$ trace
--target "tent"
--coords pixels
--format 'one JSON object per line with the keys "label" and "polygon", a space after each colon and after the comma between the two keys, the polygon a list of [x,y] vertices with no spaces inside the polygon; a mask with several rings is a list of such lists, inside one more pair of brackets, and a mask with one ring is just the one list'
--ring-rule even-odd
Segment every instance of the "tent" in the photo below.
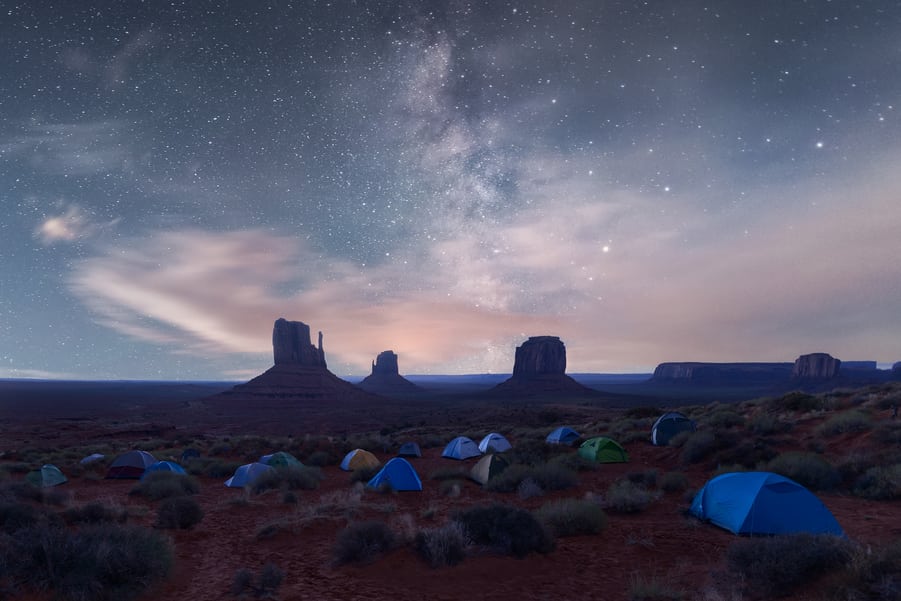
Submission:
{"label": "tent", "polygon": [[46,464],[39,469],[28,473],[25,477],[27,481],[35,486],[43,488],[56,486],[67,482],[67,478],[62,473],[56,465]]}
{"label": "tent", "polygon": [[628,456],[624,448],[615,441],[609,438],[603,437],[595,437],[589,439],[582,443],[578,450],[578,454],[583,457],[592,461],[600,463],[609,463],[628,462]]}
{"label": "tent", "polygon": [[340,468],[345,471],[354,471],[359,469],[374,468],[380,466],[380,461],[371,453],[365,450],[357,448],[346,454],[346,455],[340,464]]}
{"label": "tent", "polygon": [[367,487],[378,488],[385,485],[396,491],[422,491],[422,484],[420,479],[412,465],[405,459],[397,457],[387,462],[383,468],[367,483]]}
{"label": "tent", "polygon": [[671,438],[680,432],[687,431],[692,432],[696,430],[696,422],[690,419],[681,413],[677,412],[669,412],[660,416],[655,422],[652,427],[651,432],[652,444],[659,446],[664,446],[668,444]]}
{"label": "tent", "polygon": [[178,464],[170,461],[159,461],[147,467],[144,473],[141,477],[143,480],[149,473],[153,472],[162,471],[169,472],[181,475],[187,475],[186,471]]}
{"label": "tent", "polygon": [[470,438],[461,436],[454,439],[448,443],[442,453],[442,457],[461,460],[481,455],[478,446]]}
{"label": "tent", "polygon": [[148,452],[139,450],[133,450],[118,456],[111,465],[106,474],[106,478],[121,479],[133,478],[138,480],[143,474],[145,469],[156,462],[154,456]]}
{"label": "tent", "polygon": [[190,459],[200,458],[201,454],[199,450],[193,448],[189,448],[184,450],[180,458],[183,463],[187,463]]}
{"label": "tent", "polygon": [[689,512],[699,518],[710,522],[736,534],[769,535],[800,533],[844,535],[842,529],[832,514],[817,497],[800,484],[778,474],[767,472],[734,472],[720,475],[709,480],[694,497]]}
{"label": "tent", "polygon": [[550,433],[546,438],[546,443],[551,444],[556,444],[571,445],[577,441],[580,437],[580,434],[571,428],[562,425]]}
{"label": "tent", "polygon": [[483,485],[507,468],[510,463],[500,455],[496,454],[488,454],[481,458],[473,467],[470,472],[470,478],[478,483]]}
{"label": "tent", "polygon": [[398,451],[398,456],[405,457],[421,457],[422,455],[419,445],[415,442],[410,441],[401,445]]}
{"label": "tent", "polygon": [[302,466],[303,464],[295,457],[291,454],[283,451],[279,451],[268,455],[263,455],[258,462],[274,467]]}
{"label": "tent", "polygon": [[225,482],[225,486],[239,488],[252,484],[258,477],[274,468],[269,465],[257,462],[243,465],[237,468],[233,476]]}
{"label": "tent", "polygon": [[481,440],[478,446],[479,450],[483,453],[491,451],[498,453],[504,452],[509,450],[513,447],[503,435],[496,433],[490,433]]}
{"label": "tent", "polygon": [[80,460],[80,464],[85,465],[90,464],[105,458],[104,454],[97,453],[93,453],[85,457]]}

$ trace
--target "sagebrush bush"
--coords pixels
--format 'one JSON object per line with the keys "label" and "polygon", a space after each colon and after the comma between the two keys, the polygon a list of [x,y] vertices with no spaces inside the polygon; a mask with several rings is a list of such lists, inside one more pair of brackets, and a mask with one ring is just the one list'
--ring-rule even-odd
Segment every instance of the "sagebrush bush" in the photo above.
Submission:
{"label": "sagebrush bush", "polygon": [[656,487],[659,474],[658,469],[650,469],[640,472],[629,472],[626,476],[627,479],[634,483],[647,487]]}
{"label": "sagebrush bush", "polygon": [[124,523],[128,517],[128,512],[126,508],[119,506],[110,506],[98,501],[94,501],[78,507],[71,507],[62,512],[63,519],[69,524],[88,524],[111,523]]}
{"label": "sagebrush bush", "polygon": [[525,477],[519,484],[516,489],[517,495],[520,499],[525,500],[543,495],[544,491],[538,483],[531,477]]}
{"label": "sagebrush bush", "polygon": [[193,494],[197,494],[200,489],[198,482],[192,476],[165,471],[154,471],[145,475],[142,480],[129,491],[129,495],[140,495],[154,501],[162,499]]}
{"label": "sagebrush bush", "polygon": [[892,500],[901,498],[901,463],[890,466],[875,466],[868,469],[855,483],[853,491],[855,495],[870,499],[883,500]]}
{"label": "sagebrush bush", "polygon": [[354,470],[350,473],[349,479],[351,483],[361,482],[365,484],[370,480],[381,470],[381,466],[374,466],[372,467],[365,467]]}
{"label": "sagebrush bush", "polygon": [[[696,463],[702,460],[712,453],[717,448],[716,437],[711,431],[700,430],[692,433],[688,433],[682,446],[681,457],[682,461],[686,463]],[[671,442],[679,438],[682,432],[671,440]]]}
{"label": "sagebrush bush", "polygon": [[791,429],[791,424],[783,421],[773,415],[762,413],[751,418],[746,422],[746,426],[754,433],[760,435],[766,435],[785,432]]}
{"label": "sagebrush bush", "polygon": [[901,542],[895,541],[883,547],[858,546],[854,550],[850,561],[833,594],[833,598],[853,600],[861,599],[879,599],[894,600],[901,599]]}
{"label": "sagebrush bush", "polygon": [[850,410],[834,415],[817,427],[815,431],[818,435],[825,436],[832,436],[844,433],[866,431],[872,429],[872,419],[868,414],[858,410]]}
{"label": "sagebrush bush", "polygon": [[[212,460],[205,464],[202,470],[202,473],[207,476],[213,478],[227,478],[233,475],[238,468],[242,465],[240,462],[230,461]],[[194,466],[198,463],[195,460],[191,465],[191,473],[193,473]]]}
{"label": "sagebrush bush", "polygon": [[487,483],[483,485],[483,490],[494,492],[514,492],[522,481],[530,476],[531,470],[529,466],[521,464],[514,464],[509,466],[499,474],[491,478]]}
{"label": "sagebrush bush", "polygon": [[633,572],[630,576],[630,580],[629,601],[680,601],[686,597],[684,591],[664,581],[658,575],[646,576]]}
{"label": "sagebrush bush", "polygon": [[727,561],[730,572],[739,575],[750,593],[767,598],[787,595],[799,587],[811,582],[821,575],[840,568],[851,558],[852,545],[847,539],[831,535],[815,535],[802,533],[782,536],[741,539],[731,544],[727,550]]}
{"label": "sagebrush bush", "polygon": [[548,529],[528,511],[513,506],[494,505],[473,507],[457,513],[453,519],[461,525],[466,536],[473,544],[482,545],[500,553],[522,558],[533,552],[545,554],[553,550],[554,540]]}
{"label": "sagebrush bush", "polygon": [[414,547],[419,555],[433,568],[456,565],[464,560],[467,541],[462,527],[459,522],[451,521],[439,527],[422,530],[416,536],[414,540]]}
{"label": "sagebrush bush", "polygon": [[545,524],[555,537],[565,537],[600,533],[606,526],[608,518],[599,504],[587,499],[570,499],[553,500],[539,508],[536,513],[539,520]]}
{"label": "sagebrush bush", "polygon": [[255,479],[251,487],[253,492],[258,494],[268,489],[297,490],[313,490],[318,488],[322,479],[321,469],[313,466],[288,466],[267,470]]}
{"label": "sagebrush bush", "polygon": [[778,456],[768,463],[768,470],[792,479],[808,488],[816,490],[828,490],[834,488],[840,481],[840,475],[837,469],[820,456],[812,453],[793,451]]}
{"label": "sagebrush bush", "polygon": [[563,490],[578,485],[578,477],[576,472],[561,464],[555,463],[546,463],[535,466],[531,470],[528,476],[534,479],[543,490],[550,491]]}
{"label": "sagebrush bush", "polygon": [[666,492],[680,492],[686,490],[689,484],[687,476],[681,472],[668,472],[662,475],[659,482],[659,488]]}
{"label": "sagebrush bush", "polygon": [[273,598],[284,578],[284,572],[273,563],[269,562],[262,567],[258,576],[254,577],[253,573],[245,568],[239,569],[235,574],[231,588],[232,595],[241,597],[249,593],[258,598]]}
{"label": "sagebrush bush", "polygon": [[320,450],[312,453],[307,457],[304,463],[310,466],[323,467],[337,464],[338,462],[337,458],[328,452]]}
{"label": "sagebrush bush", "polygon": [[652,502],[657,499],[658,495],[648,490],[643,486],[634,483],[627,479],[615,482],[608,488],[605,497],[605,507],[611,510],[624,513],[634,513],[642,511]]}
{"label": "sagebrush bush", "polygon": [[703,422],[707,425],[715,429],[719,429],[742,425],[744,422],[744,417],[732,409],[720,408],[704,418]]}
{"label": "sagebrush bush", "polygon": [[342,565],[348,563],[369,563],[382,554],[392,549],[395,543],[395,535],[386,523],[378,521],[364,521],[352,523],[339,533],[333,552],[334,561],[336,565]]}
{"label": "sagebrush bush", "polygon": [[187,496],[180,497],[171,497],[166,499],[160,504],[156,524],[157,527],[167,529],[188,529],[200,522],[204,514],[202,509],[195,499]]}
{"label": "sagebrush bush", "polygon": [[824,408],[824,402],[822,398],[809,394],[797,391],[794,391],[777,398],[770,400],[767,404],[768,408],[772,410],[783,410],[805,412],[820,410]]}

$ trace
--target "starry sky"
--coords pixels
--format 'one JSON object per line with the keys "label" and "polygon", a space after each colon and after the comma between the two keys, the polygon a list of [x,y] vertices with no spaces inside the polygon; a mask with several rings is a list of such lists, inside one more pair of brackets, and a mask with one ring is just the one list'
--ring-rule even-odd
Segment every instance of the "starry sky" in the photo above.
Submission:
{"label": "starry sky", "polygon": [[322,330],[329,367],[338,375],[368,374],[370,361],[383,349],[397,351],[402,374],[512,372],[514,348],[531,335],[558,335],[566,343],[569,372],[643,372],[664,361],[792,361],[801,353],[824,351],[845,360],[901,361],[901,2],[889,1],[614,1],[278,1],[70,2],[2,0],[0,15],[0,377],[116,379],[248,379],[271,365],[271,324],[280,316]]}

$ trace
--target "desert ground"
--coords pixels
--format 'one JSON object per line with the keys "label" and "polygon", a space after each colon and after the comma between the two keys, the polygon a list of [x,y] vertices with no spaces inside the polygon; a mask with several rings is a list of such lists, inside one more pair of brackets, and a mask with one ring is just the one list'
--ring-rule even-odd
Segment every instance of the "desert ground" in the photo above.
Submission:
{"label": "desert ground", "polygon": [[[786,586],[777,593],[787,599],[899,599],[901,582],[897,567],[861,572],[859,557],[901,558],[897,548],[901,529],[901,420],[892,419],[893,407],[901,401],[901,383],[807,395],[799,393],[729,403],[680,401],[680,410],[698,422],[698,431],[664,447],[650,444],[650,425],[672,403],[662,396],[656,406],[613,407],[602,399],[491,400],[472,395],[445,394],[367,404],[312,403],[227,410],[203,398],[221,389],[221,385],[146,386],[144,393],[125,387],[39,389],[6,383],[0,398],[0,504],[26,504],[58,514],[97,502],[121,512],[127,523],[155,530],[171,540],[175,555],[170,574],[135,597],[141,600],[206,601],[267,596],[285,601],[305,599],[746,599],[771,597],[728,561],[730,546],[748,539],[685,515],[692,496],[711,476],[726,471],[764,469],[816,484],[815,493],[837,518],[854,550],[841,567],[805,576],[797,586]],[[486,545],[468,545],[459,564],[432,567],[417,550],[416,534],[443,526],[468,508],[498,504],[534,511],[558,499],[579,499],[601,507],[607,519],[598,533],[556,537],[552,550],[514,558]],[[177,462],[186,448],[198,449],[201,458],[185,463],[200,491],[191,496],[202,509],[202,519],[188,528],[160,528],[156,522],[161,502],[132,492],[138,481],[104,479],[105,470],[116,454],[138,448]],[[457,461],[440,457],[445,444],[459,434],[479,440],[490,432],[500,432],[512,442],[511,463],[563,465],[574,480],[560,484],[521,483],[510,492],[487,490],[465,476],[477,459]],[[346,451],[365,447],[384,464],[407,439],[419,443],[424,456],[410,460],[423,482],[422,493],[369,490],[337,466]],[[223,486],[234,467],[275,451],[288,451],[320,474],[313,488],[275,488],[259,492]],[[575,460],[576,448],[545,445],[544,436],[561,424],[572,427],[585,438],[602,435],[619,441],[628,453],[629,462],[589,465]],[[369,521],[383,522],[395,536],[391,548],[360,561],[336,561],[337,540],[348,525]],[[70,480],[37,496],[20,494],[24,474],[46,463],[55,463]],[[34,601],[54,598],[60,592],[11,581],[0,572],[0,598]],[[268,565],[283,576],[276,586],[257,590],[234,588],[243,571],[255,577]],[[627,481],[634,495],[618,505],[612,487]],[[85,468],[78,460],[97,451],[107,458]]]}

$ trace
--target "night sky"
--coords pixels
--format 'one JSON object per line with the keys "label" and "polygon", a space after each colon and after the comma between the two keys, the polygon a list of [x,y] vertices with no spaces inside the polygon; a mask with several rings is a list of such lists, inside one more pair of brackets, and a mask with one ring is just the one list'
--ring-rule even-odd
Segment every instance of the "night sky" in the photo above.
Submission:
{"label": "night sky", "polygon": [[329,367],[338,375],[367,374],[371,360],[386,348],[398,352],[401,373],[511,372],[515,346],[534,335],[559,335],[567,345],[568,372],[646,372],[662,361],[792,361],[802,353],[823,351],[845,360],[901,361],[901,2],[889,1],[699,1],[413,2],[3,1],[0,14],[0,377],[123,379],[246,379],[271,366],[271,324],[280,316],[322,330]]}

